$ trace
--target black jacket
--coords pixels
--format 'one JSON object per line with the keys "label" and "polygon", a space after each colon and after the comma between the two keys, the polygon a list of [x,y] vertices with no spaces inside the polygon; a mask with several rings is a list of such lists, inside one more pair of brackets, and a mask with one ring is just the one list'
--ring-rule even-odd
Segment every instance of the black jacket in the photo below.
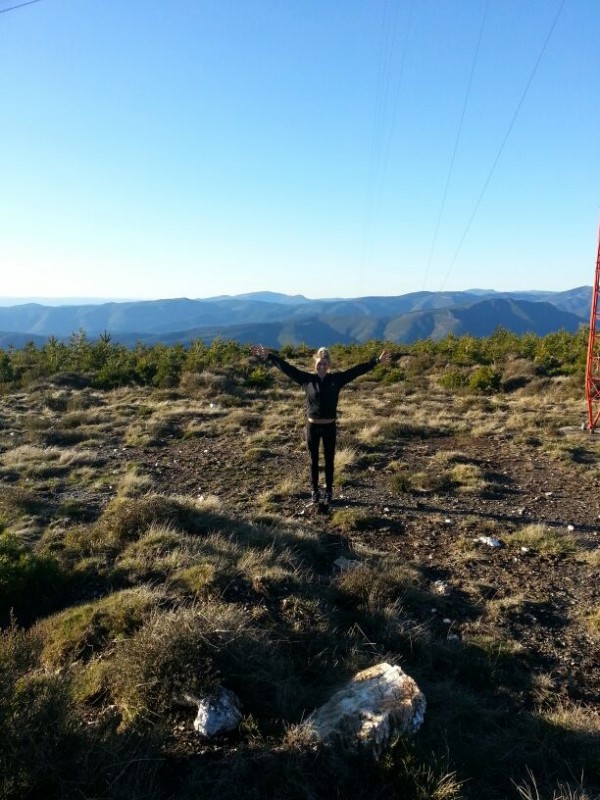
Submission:
{"label": "black jacket", "polygon": [[269,353],[267,357],[270,362],[274,364],[285,374],[304,389],[306,396],[307,417],[319,419],[335,419],[340,390],[352,380],[372,370],[378,364],[378,359],[374,358],[367,362],[359,364],[347,370],[335,373],[328,372],[322,380],[318,374],[306,372],[295,367],[274,353]]}

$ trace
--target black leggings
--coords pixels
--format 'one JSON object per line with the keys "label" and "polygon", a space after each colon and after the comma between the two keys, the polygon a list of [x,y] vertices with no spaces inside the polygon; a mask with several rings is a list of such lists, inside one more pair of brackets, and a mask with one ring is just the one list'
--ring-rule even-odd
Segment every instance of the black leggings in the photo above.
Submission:
{"label": "black leggings", "polygon": [[324,424],[312,423],[308,422],[306,429],[306,441],[311,460],[311,483],[313,491],[318,491],[319,487],[319,446],[322,438],[325,463],[325,475],[326,491],[331,492],[333,487],[334,469],[334,463],[336,440],[337,427],[335,422]]}

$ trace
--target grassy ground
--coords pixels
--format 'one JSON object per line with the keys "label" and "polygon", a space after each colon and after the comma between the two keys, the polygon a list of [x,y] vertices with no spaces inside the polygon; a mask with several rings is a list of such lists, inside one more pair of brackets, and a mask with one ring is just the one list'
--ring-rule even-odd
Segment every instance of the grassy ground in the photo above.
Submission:
{"label": "grassy ground", "polygon": [[[511,366],[514,390],[489,396],[451,388],[444,372],[423,374],[405,362],[402,382],[386,384],[367,375],[342,394],[334,507],[327,513],[308,507],[307,459],[302,438],[302,397],[279,373],[271,387],[246,389],[232,375],[204,373],[179,389],[102,391],[45,385],[1,397],[0,409],[0,798],[341,798],[589,800],[600,795],[600,637],[598,439],[579,430],[585,411],[579,384],[568,378],[538,378],[526,363]],[[351,674],[381,660],[394,661],[417,680],[428,701],[425,723],[413,740],[400,742],[380,761],[314,747],[304,740],[299,723]],[[208,692],[222,684],[241,697],[245,716],[238,732],[206,743],[196,737],[184,695]],[[333,563],[340,556],[361,562],[358,569],[340,574]]]}

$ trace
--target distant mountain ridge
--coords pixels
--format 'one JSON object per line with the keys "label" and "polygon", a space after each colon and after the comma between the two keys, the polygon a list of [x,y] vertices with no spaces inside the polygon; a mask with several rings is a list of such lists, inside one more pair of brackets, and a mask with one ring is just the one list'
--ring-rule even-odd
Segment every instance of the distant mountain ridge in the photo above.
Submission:
{"label": "distant mountain ridge", "polygon": [[315,346],[325,343],[360,343],[374,338],[399,343],[410,343],[423,338],[441,339],[450,332],[460,335],[487,336],[500,326],[518,333],[532,332],[541,335],[560,329],[574,331],[589,321],[592,288],[584,286],[561,292],[499,292],[476,289],[469,292],[418,292],[395,296],[380,296],[352,298],[309,299],[300,295],[289,296],[273,292],[260,292],[195,300],[184,298],[149,301],[130,301],[58,306],[33,303],[0,307],[0,346],[22,346],[27,342],[44,343],[50,335],[64,341],[81,329],[92,339],[107,331],[115,341],[130,345],[140,342],[188,343],[194,339],[210,341],[217,337],[243,341],[260,341],[268,347],[279,347],[287,343]]}

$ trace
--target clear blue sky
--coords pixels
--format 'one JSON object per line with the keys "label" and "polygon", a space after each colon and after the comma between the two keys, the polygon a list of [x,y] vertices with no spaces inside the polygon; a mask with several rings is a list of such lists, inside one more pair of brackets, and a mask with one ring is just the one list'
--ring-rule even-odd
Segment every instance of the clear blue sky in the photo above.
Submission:
{"label": "clear blue sky", "polygon": [[562,290],[593,282],[600,218],[600,0],[307,0],[43,0],[9,11],[22,0],[0,0],[0,232],[1,296],[146,298],[199,297],[267,290],[318,297],[403,294],[410,291],[473,288]]}

